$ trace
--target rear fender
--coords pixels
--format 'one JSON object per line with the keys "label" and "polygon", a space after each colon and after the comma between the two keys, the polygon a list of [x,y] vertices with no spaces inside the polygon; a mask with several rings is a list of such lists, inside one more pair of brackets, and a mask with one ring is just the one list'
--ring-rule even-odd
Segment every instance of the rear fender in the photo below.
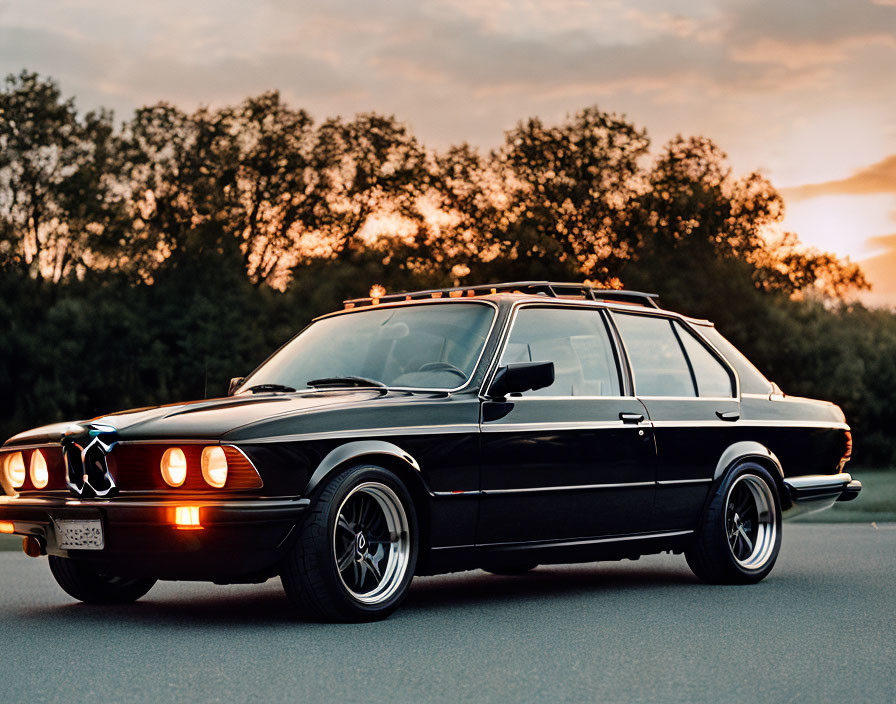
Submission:
{"label": "rear fender", "polygon": [[753,461],[768,470],[775,482],[781,504],[782,510],[788,509],[791,503],[790,494],[784,485],[784,472],[780,461],[772,451],[757,441],[742,441],[730,445],[722,454],[715,468],[712,486],[707,496],[703,510],[703,516],[712,500],[728,473],[744,461]]}

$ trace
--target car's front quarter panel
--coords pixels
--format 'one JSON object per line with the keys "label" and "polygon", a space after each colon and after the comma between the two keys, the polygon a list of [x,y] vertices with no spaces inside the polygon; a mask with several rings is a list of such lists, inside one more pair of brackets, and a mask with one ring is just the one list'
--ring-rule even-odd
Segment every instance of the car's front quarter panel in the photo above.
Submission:
{"label": "car's front quarter panel", "polygon": [[[335,465],[326,467],[326,477],[355,463],[385,464],[390,469],[410,468],[412,482],[419,483],[421,503],[418,507],[428,544],[434,547],[472,544],[475,539],[479,482],[479,398],[472,394],[429,395],[409,394],[356,407],[335,408],[303,418],[282,418],[240,429],[227,437],[226,442],[237,444],[259,469],[265,482],[266,493],[282,496],[303,495],[309,488],[309,482],[328,457],[345,447],[352,446]],[[323,482],[323,477],[317,476],[312,490]],[[382,450],[382,445],[396,448],[396,452]],[[405,454],[410,461],[403,460],[398,454]]]}

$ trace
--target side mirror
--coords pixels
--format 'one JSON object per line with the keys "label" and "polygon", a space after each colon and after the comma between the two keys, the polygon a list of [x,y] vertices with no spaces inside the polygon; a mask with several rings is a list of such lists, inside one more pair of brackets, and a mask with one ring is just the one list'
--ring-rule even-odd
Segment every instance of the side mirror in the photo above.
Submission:
{"label": "side mirror", "polygon": [[230,380],[228,391],[228,396],[233,396],[240,384],[244,381],[245,377],[235,377]]}
{"label": "side mirror", "polygon": [[499,368],[488,391],[489,397],[502,398],[511,393],[519,393],[530,390],[536,390],[550,386],[555,380],[554,362],[528,362],[510,364]]}

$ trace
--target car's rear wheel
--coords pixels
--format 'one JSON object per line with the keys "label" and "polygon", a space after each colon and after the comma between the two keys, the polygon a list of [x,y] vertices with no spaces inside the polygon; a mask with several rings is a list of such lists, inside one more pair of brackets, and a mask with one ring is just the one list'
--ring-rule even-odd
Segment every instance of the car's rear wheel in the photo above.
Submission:
{"label": "car's rear wheel", "polygon": [[483,570],[492,574],[502,576],[508,576],[521,575],[529,572],[537,567],[537,563],[521,563],[517,564],[483,567]]}
{"label": "car's rear wheel", "polygon": [[759,582],[771,571],[779,554],[781,541],[781,517],[780,502],[775,483],[768,471],[757,464],[748,462],[740,465],[731,471],[720,486],[712,500],[693,544],[684,554],[689,565],[698,578],[708,583],[747,584]]}
{"label": "car's rear wheel", "polygon": [[51,571],[59,586],[72,597],[85,603],[98,604],[121,604],[130,603],[141,598],[154,586],[156,579],[128,579],[104,573],[89,562],[72,558],[63,558],[51,555],[48,559]]}
{"label": "car's rear wheel", "polygon": [[418,552],[418,536],[416,516],[410,494],[395,474],[380,467],[358,466],[346,470],[328,482],[300,528],[300,538],[282,566],[281,579],[288,597],[303,612],[315,618],[340,621],[367,621],[385,618],[397,608],[405,596],[413,576]]}

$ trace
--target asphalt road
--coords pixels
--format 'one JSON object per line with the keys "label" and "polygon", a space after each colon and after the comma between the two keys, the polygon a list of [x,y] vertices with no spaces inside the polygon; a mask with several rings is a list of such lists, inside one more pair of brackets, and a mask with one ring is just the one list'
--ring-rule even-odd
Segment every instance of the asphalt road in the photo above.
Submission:
{"label": "asphalt road", "polygon": [[478,572],[417,579],[403,608],[386,622],[361,625],[307,624],[291,616],[278,581],[256,586],[221,587],[187,583],[160,583],[141,602],[129,607],[92,607],[75,603],[55,586],[45,561],[0,552],[0,701],[5,703],[47,701],[185,701],[408,702],[448,701],[765,702],[896,702],[896,525],[786,525],[782,554],[771,577],[754,587],[711,587],[696,583],[681,556],[652,556],[639,561],[541,568],[526,577],[497,577]]}

